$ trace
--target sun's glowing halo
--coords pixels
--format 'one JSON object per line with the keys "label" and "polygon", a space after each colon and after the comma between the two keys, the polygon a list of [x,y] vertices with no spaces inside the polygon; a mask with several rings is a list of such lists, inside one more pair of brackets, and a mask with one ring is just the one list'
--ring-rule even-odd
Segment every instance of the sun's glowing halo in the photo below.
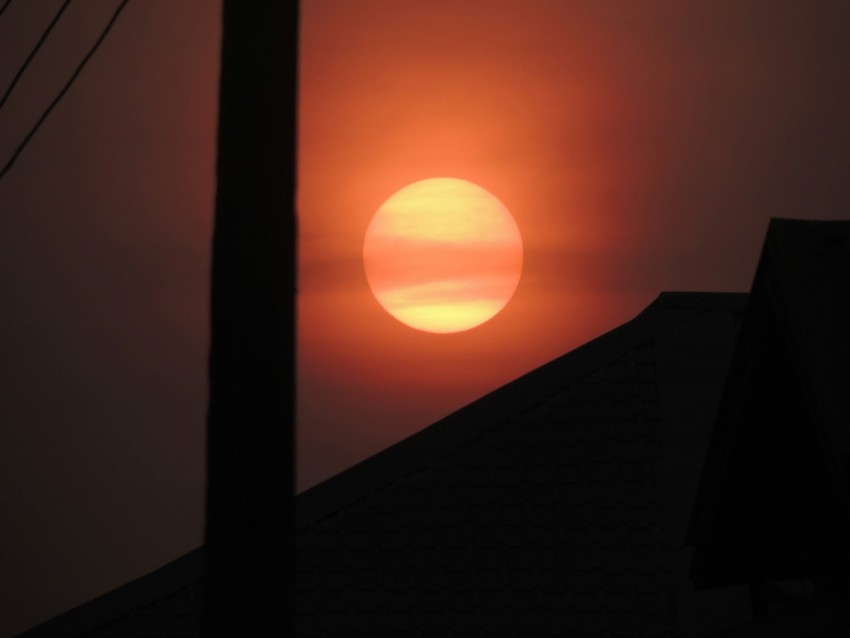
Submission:
{"label": "sun's glowing halo", "polygon": [[500,312],[512,297],[520,277],[523,255],[522,239],[515,221],[503,203],[485,189],[466,180],[451,178],[431,178],[412,183],[397,191],[378,208],[367,229],[363,249],[366,277],[374,295],[383,308],[402,323],[420,330],[437,333],[461,332],[480,325]]}

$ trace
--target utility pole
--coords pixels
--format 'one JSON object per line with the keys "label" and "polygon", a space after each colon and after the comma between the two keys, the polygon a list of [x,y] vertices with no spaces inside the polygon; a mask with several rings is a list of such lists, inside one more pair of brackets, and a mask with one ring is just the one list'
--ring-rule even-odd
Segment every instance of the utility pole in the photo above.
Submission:
{"label": "utility pole", "polygon": [[223,0],[223,22],[218,139],[216,212],[213,238],[209,380],[204,597],[202,631],[203,637],[284,636],[291,632],[295,621],[287,611],[294,587],[293,550],[295,371],[296,218],[295,211],[298,15],[296,0]]}

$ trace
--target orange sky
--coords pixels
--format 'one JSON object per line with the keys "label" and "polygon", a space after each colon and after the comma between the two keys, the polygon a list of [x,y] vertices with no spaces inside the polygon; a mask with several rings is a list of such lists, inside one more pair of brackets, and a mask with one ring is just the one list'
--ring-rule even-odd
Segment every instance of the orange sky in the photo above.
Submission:
{"label": "orange sky", "polygon": [[[304,488],[422,428],[450,411],[634,316],[662,290],[748,290],[769,216],[836,219],[850,215],[850,82],[850,2],[769,0],[303,0],[299,196],[301,271],[299,306],[299,485]],[[202,540],[210,247],[213,209],[220,3],[213,0],[141,0],[129,4],[100,50],[0,185],[0,424],[0,549],[0,596],[14,613],[0,614],[0,635],[9,635],[140,575],[198,546]],[[524,241],[524,273],[505,311],[468,333],[432,335],[406,327],[385,313],[370,294],[361,261],[363,236],[372,214],[392,193],[410,182],[439,175],[468,179],[496,195],[514,215]],[[0,152],[6,157],[94,40],[119,0],[74,2],[0,116]],[[0,85],[4,89],[63,0],[14,1],[0,20]]]}
{"label": "orange sky", "polygon": [[[302,275],[300,307],[301,386],[299,475],[304,487],[405,436],[510,379],[563,352],[636,312],[652,295],[629,295],[628,300],[586,293],[592,282],[576,287],[580,277],[551,263],[561,254],[573,261],[570,246],[581,246],[584,253],[603,241],[588,187],[579,185],[597,169],[581,160],[589,151],[581,141],[599,97],[582,79],[590,74],[586,68],[565,84],[561,76],[584,65],[563,42],[574,37],[548,6],[489,3],[485,12],[478,3],[352,3],[321,2],[305,4],[302,41],[300,192]],[[500,315],[475,330],[455,335],[421,334],[392,320],[371,298],[360,261],[362,241],[369,219],[388,196],[409,182],[436,176],[460,177],[485,187],[502,200],[515,217],[525,242],[525,272],[512,301]]]}
{"label": "orange sky", "polygon": [[[839,177],[829,159],[829,145],[847,151],[812,119],[824,116],[820,95],[836,91],[831,47],[847,48],[828,20],[847,13],[831,5],[813,9],[786,3],[591,2],[495,0],[485,2],[321,0],[303,3],[299,205],[301,236],[299,480],[303,488],[400,439],[480,395],[634,316],[663,289],[746,290],[769,215],[828,216],[840,212],[818,203],[810,189],[835,191]],[[439,175],[467,179],[493,192],[513,213],[525,242],[524,271],[516,294],[503,312],[475,330],[453,335],[428,335],[403,326],[384,313],[371,297],[360,260],[363,235],[373,213],[389,195],[410,182]],[[826,99],[827,117],[838,117],[837,104]]]}

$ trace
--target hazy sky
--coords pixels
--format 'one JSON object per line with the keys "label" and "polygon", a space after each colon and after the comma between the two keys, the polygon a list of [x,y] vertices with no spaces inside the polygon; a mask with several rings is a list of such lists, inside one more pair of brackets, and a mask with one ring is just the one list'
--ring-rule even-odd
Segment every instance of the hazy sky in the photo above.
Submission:
{"label": "hazy sky", "polygon": [[[838,219],[850,211],[850,96],[846,60],[850,59],[850,4],[843,2],[619,2],[554,0],[307,0],[303,2],[298,210],[302,237],[299,318],[299,485],[307,488],[485,393],[633,317],[662,290],[740,291],[748,289],[769,216]],[[209,247],[212,224],[220,5],[212,0],[146,0],[131,2],[99,52],[0,186],[0,636],[10,635],[157,567],[202,543]],[[363,236],[373,213],[396,189],[427,177],[458,177],[478,183],[507,204],[524,238],[524,271],[515,295],[502,313],[471,332],[439,336],[409,329],[382,310],[370,293],[361,261]],[[86,0],[71,7],[0,116],[0,156],[3,162],[95,38],[119,0]],[[4,89],[62,0],[14,0],[0,20],[0,88]]]}

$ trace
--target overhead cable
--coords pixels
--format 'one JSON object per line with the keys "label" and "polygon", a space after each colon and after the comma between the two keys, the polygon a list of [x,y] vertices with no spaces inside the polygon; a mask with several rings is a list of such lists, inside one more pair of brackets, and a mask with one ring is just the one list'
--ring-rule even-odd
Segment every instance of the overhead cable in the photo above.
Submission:
{"label": "overhead cable", "polygon": [[130,0],[122,0],[118,6],[107,24],[94,44],[90,49],[61,90],[28,133],[0,172],[0,180],[5,176],[34,135],[39,129],[50,113],[62,99],[87,63],[100,46],[112,28],[120,14]]}
{"label": "overhead cable", "polygon": [[0,101],[0,111],[2,109],[18,82],[23,75],[29,65],[42,46],[72,0],[65,0],[56,14],[27,58],[21,66]]}

